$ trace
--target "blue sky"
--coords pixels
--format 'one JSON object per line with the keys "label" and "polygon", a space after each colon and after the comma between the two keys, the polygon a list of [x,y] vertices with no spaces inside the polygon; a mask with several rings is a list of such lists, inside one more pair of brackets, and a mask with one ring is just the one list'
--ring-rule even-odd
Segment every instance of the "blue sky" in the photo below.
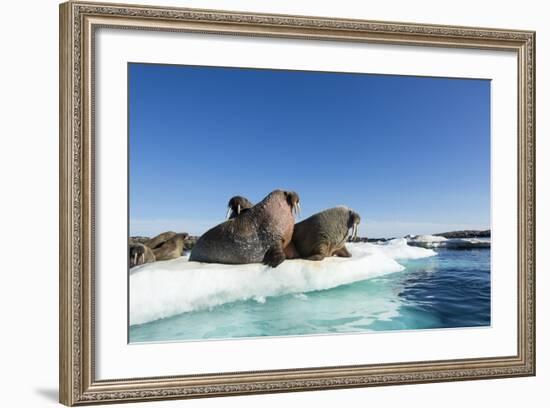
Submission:
{"label": "blue sky", "polygon": [[343,204],[357,210],[362,216],[360,236],[384,237],[431,233],[468,228],[488,228],[490,224],[490,80],[480,80],[206,67],[141,64],[129,64],[129,159],[130,235],[152,235],[168,230],[183,231],[198,235],[223,220],[228,199],[235,194],[244,195],[255,203],[276,188],[294,190],[300,194],[303,218],[324,209]]}

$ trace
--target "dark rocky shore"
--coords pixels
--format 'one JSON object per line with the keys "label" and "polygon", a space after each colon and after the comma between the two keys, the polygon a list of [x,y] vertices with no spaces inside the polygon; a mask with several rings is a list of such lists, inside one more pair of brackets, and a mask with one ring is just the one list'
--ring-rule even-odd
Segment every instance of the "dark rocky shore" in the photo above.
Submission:
{"label": "dark rocky shore", "polygon": [[456,231],[440,233],[432,234],[434,235],[443,237],[449,239],[453,239],[460,238],[464,239],[477,238],[491,238],[491,230],[462,230],[460,231]]}
{"label": "dark rocky shore", "polygon": [[129,243],[132,244],[137,243],[144,244],[150,239],[149,237],[141,236],[134,236],[129,238]]}
{"label": "dark rocky shore", "polygon": [[395,237],[389,238],[372,238],[362,237],[358,237],[354,239],[348,239],[348,242],[364,243],[369,242],[367,243],[386,242],[396,238]]}

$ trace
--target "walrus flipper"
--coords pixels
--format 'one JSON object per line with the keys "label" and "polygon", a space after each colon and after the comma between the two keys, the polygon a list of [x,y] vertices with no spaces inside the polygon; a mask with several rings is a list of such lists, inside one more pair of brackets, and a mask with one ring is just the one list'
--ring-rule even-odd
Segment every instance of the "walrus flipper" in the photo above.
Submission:
{"label": "walrus flipper", "polygon": [[321,254],[315,254],[306,258],[307,260],[316,261],[320,261],[324,259],[325,257],[325,255]]}
{"label": "walrus flipper", "polygon": [[264,264],[270,266],[274,268],[281,264],[286,258],[283,247],[281,242],[280,242],[269,249],[266,253],[262,262]]}
{"label": "walrus flipper", "polygon": [[352,257],[351,253],[349,252],[345,246],[343,246],[343,247],[333,252],[333,256],[341,257],[345,257],[347,258]]}
{"label": "walrus flipper", "polygon": [[315,247],[305,259],[315,261],[319,261],[323,260],[326,256],[329,256],[328,251],[329,251],[326,243],[322,242]]}

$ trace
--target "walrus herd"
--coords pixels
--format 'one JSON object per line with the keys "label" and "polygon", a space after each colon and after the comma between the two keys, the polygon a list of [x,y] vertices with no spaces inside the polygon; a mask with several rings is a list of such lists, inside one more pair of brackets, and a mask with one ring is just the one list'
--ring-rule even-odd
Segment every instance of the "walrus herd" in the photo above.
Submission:
{"label": "walrus herd", "polygon": [[[235,196],[229,200],[226,221],[212,228],[199,237],[191,251],[189,261],[226,264],[238,264],[261,263],[275,268],[286,259],[303,259],[318,261],[330,256],[352,257],[345,245],[348,238],[356,238],[360,219],[359,214],[347,207],[341,206],[328,209],[313,215],[299,223],[295,223],[295,217],[300,211],[300,200],[298,194],[291,191],[275,190],[255,205],[245,197]],[[131,242],[129,250],[129,262],[131,267],[145,263],[176,258],[182,255],[187,234],[177,234],[173,232],[165,232],[143,243]]]}

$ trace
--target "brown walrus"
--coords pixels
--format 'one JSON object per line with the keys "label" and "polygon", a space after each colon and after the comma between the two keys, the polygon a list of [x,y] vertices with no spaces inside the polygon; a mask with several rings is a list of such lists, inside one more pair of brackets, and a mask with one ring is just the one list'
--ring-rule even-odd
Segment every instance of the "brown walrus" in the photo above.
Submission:
{"label": "brown walrus", "polygon": [[176,232],[171,231],[167,231],[167,232],[162,233],[152,238],[145,242],[143,243],[147,246],[152,249],[154,249],[158,247],[168,240],[176,235]]}
{"label": "brown walrus", "polygon": [[169,231],[160,234],[149,240],[144,243],[130,242],[129,255],[130,253],[130,267],[137,266],[143,264],[157,261],[174,259],[181,256],[185,246],[185,242],[188,237],[188,233],[182,233],[178,234],[174,232]]}
{"label": "brown walrus", "polygon": [[287,250],[287,257],[292,258],[289,254],[293,248],[299,257],[310,260],[321,260],[329,256],[350,257],[352,256],[344,245],[348,237],[357,237],[357,227],[360,222],[360,218],[359,214],[345,206],[340,206],[334,208],[328,209],[313,215],[295,225],[292,239],[292,243]]}
{"label": "brown walrus", "polygon": [[243,211],[245,211],[253,207],[254,204],[246,198],[242,196],[234,196],[229,200],[228,205],[228,211],[225,219],[230,219],[234,218],[239,215]]}
{"label": "brown walrus", "polygon": [[129,248],[129,260],[130,268],[146,263],[155,262],[156,258],[152,250],[147,246],[141,243],[131,242]]}
{"label": "brown walrus", "polygon": [[273,267],[277,266],[285,260],[284,248],[291,242],[295,219],[294,215],[299,209],[299,198],[296,192],[274,190],[259,203],[235,217],[224,222],[207,231],[198,239],[191,252],[189,260],[200,262],[228,264],[235,264],[262,263]]}
{"label": "brown walrus", "polygon": [[185,245],[185,242],[188,237],[188,233],[180,233],[172,236],[168,239],[156,247],[152,249],[153,252],[157,261],[174,259],[182,256]]}

